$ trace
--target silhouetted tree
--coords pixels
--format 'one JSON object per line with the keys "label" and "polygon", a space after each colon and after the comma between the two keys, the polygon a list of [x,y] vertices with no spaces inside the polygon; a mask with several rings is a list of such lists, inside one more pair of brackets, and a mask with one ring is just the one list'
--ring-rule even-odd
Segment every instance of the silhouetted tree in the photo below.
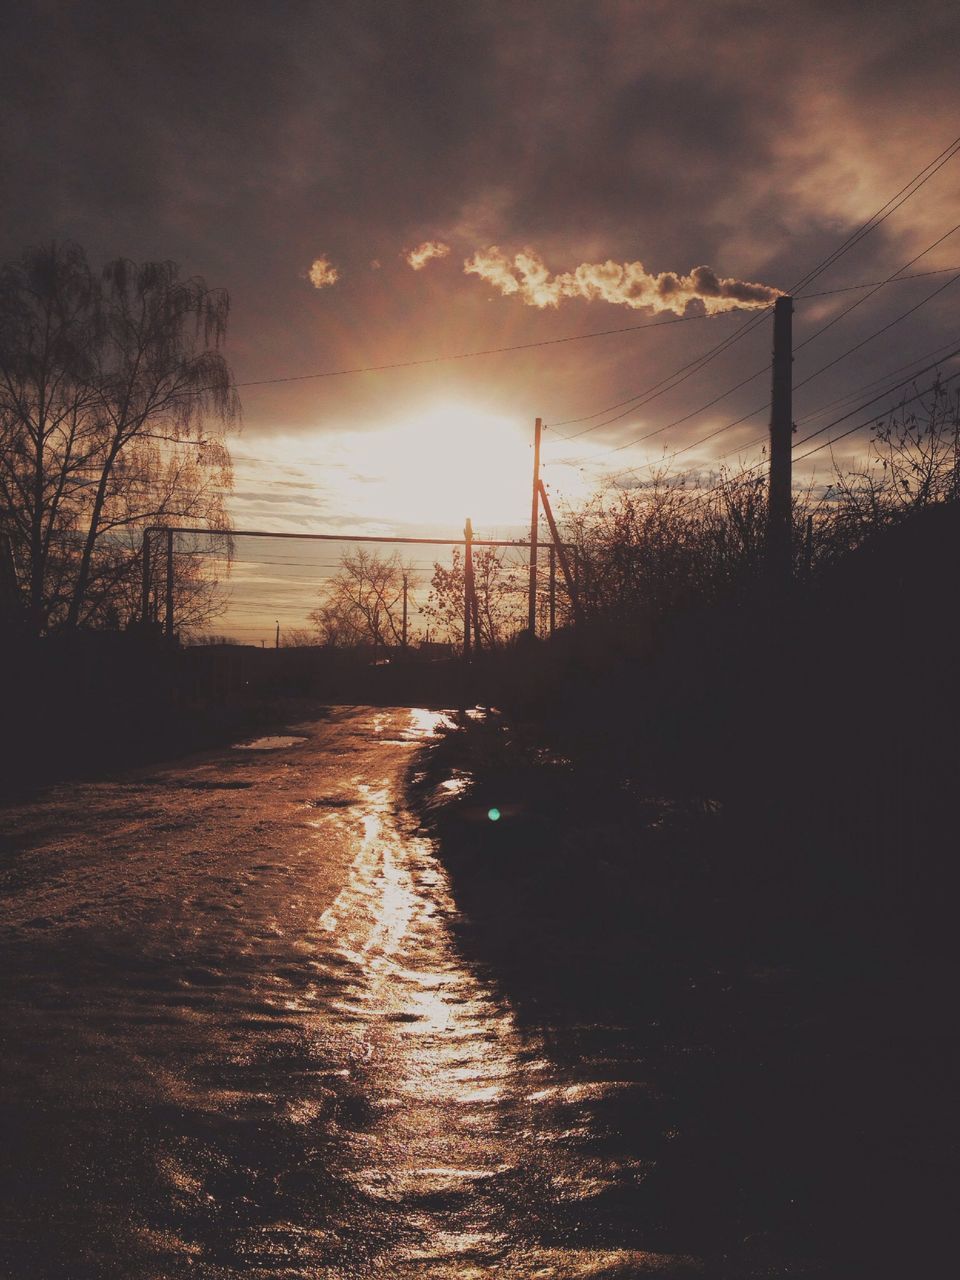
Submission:
{"label": "silhouetted tree", "polygon": [[[767,515],[767,474],[764,466],[721,467],[708,485],[691,485],[663,470],[631,488],[611,481],[580,506],[563,512],[564,537],[575,545],[581,572],[580,597],[586,616],[614,624],[648,624],[690,606],[729,603],[757,590],[764,581]],[[863,543],[871,534],[927,506],[960,501],[960,396],[938,380],[912,411],[905,405],[875,423],[865,464],[845,471],[837,466],[832,484],[795,491],[793,500],[794,564],[796,579],[804,582]]]}
{"label": "silhouetted tree", "polygon": [[415,572],[404,564],[398,552],[387,556],[361,548],[342,557],[340,568],[321,588],[318,607],[309,614],[320,644],[349,648],[369,644],[376,648],[401,645],[402,641],[402,606],[405,574],[410,593],[415,585]]}
{"label": "silhouetted tree", "polygon": [[290,628],[281,631],[281,647],[288,648],[296,648],[313,647],[320,643],[316,631],[306,628]]}
{"label": "silhouetted tree", "polygon": [[[137,551],[143,526],[184,521],[226,532],[229,526],[222,495],[231,485],[230,458],[218,430],[239,411],[229,372],[220,350],[228,313],[228,297],[196,278],[181,279],[175,263],[134,264],[118,258],[96,276],[79,245],[69,244],[26,250],[19,259],[0,268],[0,528],[8,533],[22,573],[31,621],[35,631],[128,621],[136,614]],[[182,556],[178,558],[178,594],[192,581],[193,621],[198,622],[205,588]]]}
{"label": "silhouetted tree", "polygon": [[933,503],[960,501],[960,392],[950,393],[939,378],[928,394],[921,398],[917,409],[908,411],[905,405],[875,425],[866,462],[859,467],[844,471],[837,467],[835,480],[828,491],[825,514],[831,536],[833,557],[861,543],[869,534]]}
{"label": "silhouetted tree", "polygon": [[[507,548],[479,547],[473,550],[474,586],[477,602],[480,634],[477,640],[482,648],[496,648],[526,626],[526,583],[524,566],[511,563]],[[434,563],[429,596],[422,610],[436,625],[440,639],[454,643],[462,641],[464,606],[464,560],[462,551],[455,547],[449,567],[439,562]]]}

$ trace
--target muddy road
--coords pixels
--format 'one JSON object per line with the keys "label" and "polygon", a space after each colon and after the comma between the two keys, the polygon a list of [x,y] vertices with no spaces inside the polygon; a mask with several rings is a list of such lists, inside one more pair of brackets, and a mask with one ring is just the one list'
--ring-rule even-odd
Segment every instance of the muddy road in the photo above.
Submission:
{"label": "muddy road", "polygon": [[351,708],[298,728],[295,739],[229,749],[106,782],[63,785],[3,811],[2,1045],[4,1130],[0,1274],[25,1278],[368,1277],[685,1275],[699,1270],[696,1257],[650,1248],[632,1208],[653,1148],[670,1140],[668,1116],[627,1036],[601,1024],[556,1034],[521,1026],[509,1003],[457,944],[457,913],[444,867],[404,806],[404,780],[441,722],[437,712]]}
{"label": "muddy road", "polygon": [[[708,1280],[846,1280],[941,1273],[930,1261],[951,1251],[956,1163],[955,1074],[940,985],[903,974],[882,980],[827,963],[806,970],[762,948],[748,928],[754,901],[730,872],[712,815],[641,796],[616,804],[581,772],[524,773],[491,716],[442,741],[449,719],[438,711],[342,707],[273,739],[260,739],[94,782],[63,784],[0,809],[0,1279],[5,1280],[367,1280],[626,1280],[647,1275]],[[487,804],[503,804],[500,821],[489,822]]]}

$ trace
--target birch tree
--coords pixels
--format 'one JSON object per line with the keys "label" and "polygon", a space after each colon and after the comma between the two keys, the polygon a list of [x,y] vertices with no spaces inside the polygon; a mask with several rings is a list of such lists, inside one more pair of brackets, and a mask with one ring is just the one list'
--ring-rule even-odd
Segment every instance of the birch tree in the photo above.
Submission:
{"label": "birch tree", "polygon": [[135,615],[137,553],[143,527],[188,522],[225,535],[230,527],[223,501],[233,481],[223,431],[239,410],[229,371],[221,352],[229,308],[228,296],[197,278],[183,279],[173,262],[136,264],[120,258],[94,274],[79,245],[32,248],[0,270],[0,529],[8,533],[18,565],[32,627],[36,632],[128,621]]}

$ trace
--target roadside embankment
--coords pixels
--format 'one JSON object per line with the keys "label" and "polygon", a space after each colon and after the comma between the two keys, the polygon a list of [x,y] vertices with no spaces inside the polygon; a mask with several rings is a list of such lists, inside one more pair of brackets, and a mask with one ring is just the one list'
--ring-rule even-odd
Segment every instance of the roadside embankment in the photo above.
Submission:
{"label": "roadside embankment", "polygon": [[[536,1027],[605,1025],[627,1029],[681,1116],[674,1142],[661,1152],[648,1184],[652,1221],[701,1223],[706,1238],[759,1242],[777,1265],[818,1258],[826,1276],[894,1275],[940,1257],[947,1248],[960,1122],[950,1078],[958,1063],[956,1023],[948,1014],[950,984],[931,955],[905,951],[909,928],[884,948],[873,907],[847,919],[823,887],[853,872],[831,867],[850,828],[817,837],[815,814],[751,812],[708,796],[666,794],[590,749],[581,760],[561,753],[541,726],[477,712],[463,717],[410,780],[412,802],[446,862],[461,912],[460,945],[492,974],[521,1019]],[[889,906],[889,885],[865,896]]]}

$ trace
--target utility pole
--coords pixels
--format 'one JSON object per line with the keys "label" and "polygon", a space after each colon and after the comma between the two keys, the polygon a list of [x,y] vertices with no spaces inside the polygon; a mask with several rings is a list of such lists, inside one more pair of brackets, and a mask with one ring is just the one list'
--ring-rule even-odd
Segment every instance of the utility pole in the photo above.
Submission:
{"label": "utility pole", "polygon": [[473,628],[473,644],[475,653],[479,653],[482,646],[482,636],[479,609],[478,594],[476,588],[475,574],[471,573],[471,605]]}
{"label": "utility pole", "polygon": [[535,637],[536,633],[537,558],[538,552],[538,526],[540,491],[540,451],[542,428],[542,420],[538,417],[535,422],[534,451],[530,541],[528,617],[528,630],[531,637]]}
{"label": "utility pole", "polygon": [[472,548],[473,533],[471,520],[466,518],[464,533],[465,538],[464,559],[464,604],[463,655],[464,659],[469,659],[471,651],[471,628],[474,590]]}
{"label": "utility pole", "polygon": [[552,543],[549,548],[549,633],[551,637],[555,634],[556,626],[556,548]]}
{"label": "utility pole", "polygon": [[402,649],[405,654],[407,650],[408,642],[408,574],[404,572],[402,578],[403,589],[402,610]]}
{"label": "utility pole", "polygon": [[771,581],[777,586],[787,586],[792,576],[792,325],[793,299],[789,296],[781,296],[775,300],[772,375],[772,403],[770,427],[770,463],[768,501],[767,560]]}
{"label": "utility pole", "polygon": [[171,643],[174,637],[174,532],[172,528],[168,528],[166,532],[166,596],[165,637]]}
{"label": "utility pole", "polygon": [[150,620],[151,565],[150,560],[151,550],[149,529],[145,529],[143,535],[142,554],[141,611],[141,621],[144,631],[148,625]]}
{"label": "utility pole", "polygon": [[280,645],[280,625],[279,620],[276,621],[275,644],[275,649],[279,649]]}
{"label": "utility pole", "polygon": [[559,560],[561,571],[564,577],[574,615],[575,622],[580,622],[581,615],[578,588],[568,560],[563,542],[561,542],[546,488],[541,480],[539,484],[539,491],[550,530],[556,555]]}

